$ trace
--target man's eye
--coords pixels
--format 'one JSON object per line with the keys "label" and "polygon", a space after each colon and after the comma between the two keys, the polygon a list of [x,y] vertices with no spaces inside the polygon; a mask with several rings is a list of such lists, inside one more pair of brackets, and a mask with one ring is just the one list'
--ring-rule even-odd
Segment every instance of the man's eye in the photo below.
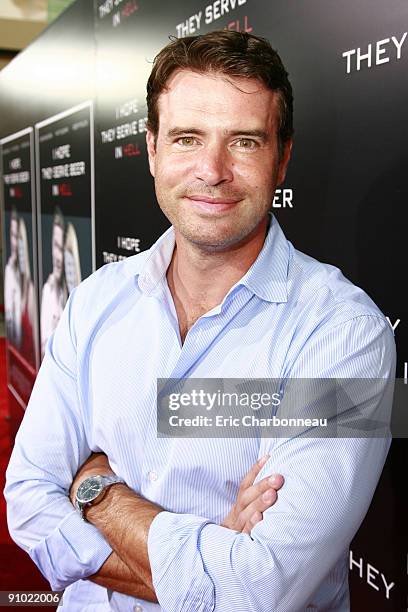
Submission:
{"label": "man's eye", "polygon": [[237,143],[239,148],[248,149],[252,149],[256,148],[257,144],[257,142],[253,140],[246,138],[242,138],[237,141]]}
{"label": "man's eye", "polygon": [[196,143],[196,139],[193,137],[182,137],[178,139],[177,143],[188,147],[193,145]]}

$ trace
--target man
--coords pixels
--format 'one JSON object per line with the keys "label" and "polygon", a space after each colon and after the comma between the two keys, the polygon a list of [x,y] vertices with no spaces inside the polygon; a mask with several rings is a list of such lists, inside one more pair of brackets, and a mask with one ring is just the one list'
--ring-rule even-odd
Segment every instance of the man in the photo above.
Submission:
{"label": "man", "polygon": [[[259,611],[348,610],[348,547],[369,506],[389,448],[388,438],[335,438],[315,435],[311,428],[292,436],[244,437],[158,438],[156,423],[157,378],[279,379],[286,389],[282,408],[300,416],[312,408],[301,394],[289,394],[292,379],[370,379],[381,383],[363,386],[362,398],[351,384],[351,404],[338,395],[338,407],[352,419],[358,414],[372,416],[381,400],[390,405],[396,352],[390,325],[367,295],[344,278],[338,268],[320,263],[294,249],[269,213],[275,189],[284,180],[292,146],[292,93],[285,69],[268,42],[251,35],[224,31],[173,41],[158,54],[148,84],[148,155],[159,204],[173,225],[149,251],[99,270],[74,291],[48,347],[8,468],[6,494],[12,536],[26,549],[56,590],[66,587],[64,605],[69,610]],[[265,479],[272,474],[278,474],[279,500]],[[258,458],[265,458],[242,480],[245,474]],[[262,501],[260,484],[271,493]],[[332,394],[321,400],[332,409]],[[81,522],[74,503],[87,520]]]}
{"label": "man", "polygon": [[67,298],[67,292],[64,274],[64,263],[63,256],[64,252],[65,222],[62,213],[58,207],[56,207],[53,219],[52,234],[52,271],[42,289],[40,325],[41,333],[41,355],[44,355],[47,342],[55,329],[61,317]]}
{"label": "man", "polygon": [[6,333],[8,341],[18,348],[20,348],[22,336],[21,325],[21,303],[22,299],[21,280],[21,276],[18,258],[19,219],[15,208],[12,208],[10,216],[10,255],[5,266],[4,288],[5,321],[6,329]]}

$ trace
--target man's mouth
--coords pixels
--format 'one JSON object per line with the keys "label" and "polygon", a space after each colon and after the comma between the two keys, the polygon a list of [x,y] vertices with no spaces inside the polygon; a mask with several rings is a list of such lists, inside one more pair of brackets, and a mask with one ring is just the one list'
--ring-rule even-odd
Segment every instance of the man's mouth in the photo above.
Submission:
{"label": "man's mouth", "polygon": [[195,207],[206,212],[214,213],[226,211],[232,209],[237,203],[242,200],[235,198],[220,197],[214,198],[209,196],[197,194],[195,195],[185,196],[192,204]]}

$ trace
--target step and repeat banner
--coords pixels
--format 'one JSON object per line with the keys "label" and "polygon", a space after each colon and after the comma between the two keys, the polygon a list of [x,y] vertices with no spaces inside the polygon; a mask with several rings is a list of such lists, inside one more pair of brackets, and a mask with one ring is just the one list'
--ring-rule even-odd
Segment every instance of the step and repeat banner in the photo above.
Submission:
{"label": "step and repeat banner", "polygon": [[[100,265],[122,259],[148,248],[169,225],[157,205],[147,161],[145,86],[155,55],[172,36],[183,37],[222,28],[250,32],[268,38],[284,60],[294,89],[295,143],[286,183],[277,191],[271,207],[295,247],[322,261],[338,266],[351,281],[365,289],[386,315],[396,337],[398,352],[398,377],[408,384],[408,309],[403,296],[406,234],[403,213],[408,197],[405,173],[408,166],[406,108],[408,93],[408,4],[402,0],[343,0],[304,0],[296,3],[277,0],[181,0],[165,3],[153,0],[78,0],[0,74],[0,132],[2,187],[3,253],[9,389],[12,401],[25,408],[48,337],[55,328],[71,289]],[[370,510],[349,551],[352,610],[406,610],[407,559],[404,503],[406,453],[403,440],[394,440]]]}

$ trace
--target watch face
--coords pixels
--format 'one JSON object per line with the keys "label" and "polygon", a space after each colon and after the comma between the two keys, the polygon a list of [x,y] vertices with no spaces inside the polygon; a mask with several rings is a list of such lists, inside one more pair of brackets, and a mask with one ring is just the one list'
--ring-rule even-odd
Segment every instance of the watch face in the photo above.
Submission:
{"label": "watch face", "polygon": [[96,499],[99,495],[103,489],[103,484],[101,478],[97,476],[93,477],[90,477],[84,480],[79,487],[77,491],[77,500],[82,503],[88,503]]}

